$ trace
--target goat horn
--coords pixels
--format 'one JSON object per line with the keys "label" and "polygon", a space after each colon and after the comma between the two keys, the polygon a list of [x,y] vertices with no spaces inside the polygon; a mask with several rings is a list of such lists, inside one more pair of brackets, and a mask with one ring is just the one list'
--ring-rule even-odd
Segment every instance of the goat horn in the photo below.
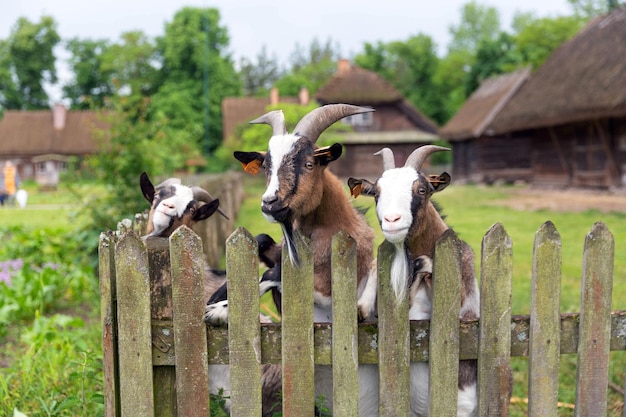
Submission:
{"label": "goat horn", "polygon": [[169,187],[173,185],[176,185],[181,184],[181,180],[178,178],[168,178],[156,186],[155,189],[159,189]]}
{"label": "goat horn", "polygon": [[374,109],[346,104],[333,104],[320,107],[313,110],[303,117],[295,127],[294,133],[300,136],[305,137],[315,143],[322,132],[334,123],[347,116],[374,111]]}
{"label": "goat horn", "polygon": [[396,168],[395,167],[395,163],[393,151],[389,148],[384,148],[373,154],[376,155],[380,155],[383,159],[383,170],[385,171]]}
{"label": "goat horn", "polygon": [[[193,196],[195,200],[203,202],[208,203],[214,200],[214,199],[207,191],[200,187],[196,186],[192,186],[191,188],[193,193]],[[218,207],[217,210],[222,216],[229,220],[228,216]]]}
{"label": "goat horn", "polygon": [[282,110],[276,110],[269,112],[260,117],[249,122],[251,124],[267,124],[271,126],[273,130],[273,136],[277,136],[286,134],[287,132],[284,115]]}
{"label": "goat horn", "polygon": [[416,171],[420,171],[422,165],[426,158],[433,153],[439,151],[448,151],[451,149],[444,147],[432,145],[424,145],[414,150],[408,157],[404,166],[407,167],[413,167]]}

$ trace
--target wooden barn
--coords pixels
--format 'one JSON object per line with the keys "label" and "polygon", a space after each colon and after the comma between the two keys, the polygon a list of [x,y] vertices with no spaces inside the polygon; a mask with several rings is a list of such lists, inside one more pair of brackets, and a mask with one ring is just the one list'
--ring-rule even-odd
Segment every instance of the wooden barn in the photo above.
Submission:
{"label": "wooden barn", "polygon": [[343,59],[338,62],[338,72],[313,96],[320,105],[343,103],[375,108],[375,112],[346,117],[342,122],[351,125],[354,131],[343,135],[342,140],[344,151],[339,163],[331,164],[330,169],[340,177],[352,176],[377,178],[383,171],[381,159],[372,155],[385,146],[393,149],[397,164],[403,164],[409,154],[418,146],[432,143],[437,140],[437,125],[403,97],[400,93],[377,73],[351,65],[348,60]]}
{"label": "wooden barn", "polygon": [[455,180],[484,182],[521,180],[544,186],[609,188],[626,186],[626,58],[626,8],[621,8],[608,15],[594,19],[572,39],[561,45],[535,73],[529,75],[526,69],[484,81],[454,117],[440,130],[439,134],[453,144],[453,173]]}

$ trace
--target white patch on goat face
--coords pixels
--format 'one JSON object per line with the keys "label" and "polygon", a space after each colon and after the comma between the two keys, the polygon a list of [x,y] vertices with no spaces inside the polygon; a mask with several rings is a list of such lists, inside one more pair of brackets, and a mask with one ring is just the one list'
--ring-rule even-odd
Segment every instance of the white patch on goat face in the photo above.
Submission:
{"label": "white patch on goat face", "polygon": [[160,233],[169,227],[172,218],[178,217],[179,218],[182,216],[190,202],[194,199],[193,192],[190,187],[179,185],[173,185],[175,191],[173,195],[158,202],[154,212],[153,219],[154,231],[155,235]]}
{"label": "white patch on goat face", "polygon": [[[300,137],[288,133],[288,135],[274,136],[269,140],[268,152],[271,157],[271,169],[269,173],[269,180],[267,188],[262,197],[262,201],[274,199],[279,189],[279,182],[278,171],[283,162],[285,155],[289,154]],[[270,214],[263,213],[264,217],[270,222],[277,222]]]}
{"label": "white patch on goat face", "polygon": [[380,191],[376,205],[376,210],[383,234],[386,240],[395,244],[404,242],[413,220],[411,211],[412,193],[412,186],[414,182],[418,177],[417,172],[412,168],[405,167],[388,170],[378,179],[377,185]]}

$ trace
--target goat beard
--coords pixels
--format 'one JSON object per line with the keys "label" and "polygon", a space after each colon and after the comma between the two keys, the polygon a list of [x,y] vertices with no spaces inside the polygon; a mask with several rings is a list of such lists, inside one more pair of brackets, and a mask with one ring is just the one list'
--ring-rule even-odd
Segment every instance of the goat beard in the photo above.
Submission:
{"label": "goat beard", "polygon": [[286,246],[287,244],[288,254],[291,262],[293,266],[300,267],[300,257],[296,245],[293,225],[292,221],[280,222]]}

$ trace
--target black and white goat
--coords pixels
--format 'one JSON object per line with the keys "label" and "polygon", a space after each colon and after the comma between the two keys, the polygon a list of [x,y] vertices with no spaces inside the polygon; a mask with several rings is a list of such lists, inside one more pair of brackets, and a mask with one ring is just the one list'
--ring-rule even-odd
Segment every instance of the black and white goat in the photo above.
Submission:
{"label": "black and white goat", "polygon": [[[282,111],[278,110],[270,112],[251,122],[268,124],[274,129],[267,151],[247,152],[234,152],[235,158],[241,162],[245,171],[254,174],[262,167],[265,171],[267,188],[262,197],[261,210],[266,220],[280,223],[291,263],[299,265],[299,257],[293,240],[296,231],[309,238],[313,248],[314,276],[314,321],[319,322],[332,322],[331,287],[331,252],[333,235],[342,230],[349,234],[355,241],[357,249],[357,275],[359,295],[363,293],[373,258],[374,231],[367,223],[365,218],[351,203],[340,180],[326,168],[329,164],[339,158],[342,152],[342,146],[336,143],[327,147],[318,147],[316,142],[321,133],[334,123],[347,116],[372,111],[373,109],[343,104],[332,104],[315,109],[302,118],[291,134],[287,132]],[[371,407],[370,399],[377,394],[377,368],[372,365],[363,365],[359,367],[360,393],[359,407],[361,416],[377,415],[378,410]],[[315,366],[316,395],[323,395],[330,407],[332,401],[331,370],[329,366]],[[369,305],[358,312],[361,317],[368,318],[375,317],[374,305]]]}
{"label": "black and white goat", "polygon": [[[433,152],[450,150],[443,147],[427,145],[414,150],[402,168],[396,168],[392,151],[387,147],[377,153],[383,157],[384,172],[375,183],[362,179],[349,178],[348,184],[354,197],[363,194],[376,198],[376,212],[385,239],[396,246],[396,251],[391,270],[391,285],[399,302],[409,298],[409,319],[414,320],[430,319],[432,303],[431,289],[432,269],[432,259],[436,242],[449,227],[444,221],[430,199],[433,193],[443,190],[450,182],[450,176],[446,173],[429,177],[420,171],[424,161]],[[479,318],[479,292],[474,270],[474,257],[471,248],[463,241],[462,248],[462,294],[460,318],[466,320]],[[476,412],[477,400],[477,364],[475,360],[465,360],[460,362],[458,388],[458,416],[472,416]],[[428,416],[428,363],[414,361],[411,365],[411,416]]]}

